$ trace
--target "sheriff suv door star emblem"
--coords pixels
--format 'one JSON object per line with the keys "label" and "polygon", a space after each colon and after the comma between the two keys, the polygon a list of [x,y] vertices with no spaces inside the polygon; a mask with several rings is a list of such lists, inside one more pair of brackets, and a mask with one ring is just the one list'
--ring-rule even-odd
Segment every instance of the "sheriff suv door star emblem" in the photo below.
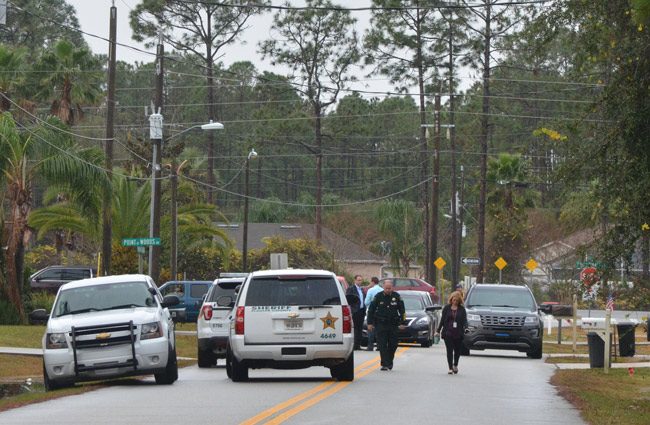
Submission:
{"label": "sheriff suv door star emblem", "polygon": [[323,323],[323,329],[325,329],[330,328],[335,329],[335,322],[339,319],[334,317],[333,317],[329,311],[326,316],[320,319]]}

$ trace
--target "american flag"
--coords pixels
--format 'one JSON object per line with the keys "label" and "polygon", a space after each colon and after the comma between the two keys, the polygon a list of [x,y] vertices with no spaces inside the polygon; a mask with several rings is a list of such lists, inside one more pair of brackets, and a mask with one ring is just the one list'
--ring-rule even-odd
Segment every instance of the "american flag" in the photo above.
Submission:
{"label": "american flag", "polygon": [[608,297],[606,304],[606,310],[609,310],[613,311],[614,309],[614,299],[612,294],[611,293]]}

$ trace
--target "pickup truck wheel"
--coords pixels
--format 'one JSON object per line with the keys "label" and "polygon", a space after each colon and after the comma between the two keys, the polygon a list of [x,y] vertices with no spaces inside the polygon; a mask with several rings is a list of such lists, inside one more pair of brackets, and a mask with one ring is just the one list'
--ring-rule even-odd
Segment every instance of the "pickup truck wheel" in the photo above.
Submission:
{"label": "pickup truck wheel", "polygon": [[431,339],[427,339],[427,340],[420,343],[421,347],[426,348],[428,348],[432,346],[433,341]]}
{"label": "pickup truck wheel", "polygon": [[228,376],[232,379],[233,382],[242,382],[248,380],[248,367],[244,366],[230,352],[227,358],[227,363],[226,367]]}
{"label": "pickup truck wheel", "polygon": [[347,360],[339,365],[333,366],[330,370],[331,376],[339,381],[354,381],[354,353],[351,353]]}
{"label": "pickup truck wheel", "polygon": [[466,347],[467,346],[463,343],[461,346],[461,355],[464,356],[470,356],[470,349]]}
{"label": "pickup truck wheel", "polygon": [[199,347],[198,352],[198,367],[201,368],[208,368],[214,366],[216,363],[216,359],[213,353],[209,351],[205,350],[201,350]]}
{"label": "pickup truck wheel", "polygon": [[161,385],[170,385],[174,383],[178,378],[178,371],[177,358],[175,349],[170,348],[169,350],[168,361],[164,372],[158,373],[154,375],[155,377],[156,384]]}

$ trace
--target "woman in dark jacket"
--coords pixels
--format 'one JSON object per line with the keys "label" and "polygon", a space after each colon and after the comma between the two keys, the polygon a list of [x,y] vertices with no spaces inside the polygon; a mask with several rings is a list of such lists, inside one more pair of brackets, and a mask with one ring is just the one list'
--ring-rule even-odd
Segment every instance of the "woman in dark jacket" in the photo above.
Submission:
{"label": "woman in dark jacket", "polygon": [[464,333],[467,326],[467,314],[463,304],[463,294],[459,291],[454,291],[449,297],[448,304],[443,308],[439,325],[437,329],[436,335],[439,336],[442,328],[442,337],[445,342],[449,369],[448,374],[458,374],[458,362],[460,357]]}

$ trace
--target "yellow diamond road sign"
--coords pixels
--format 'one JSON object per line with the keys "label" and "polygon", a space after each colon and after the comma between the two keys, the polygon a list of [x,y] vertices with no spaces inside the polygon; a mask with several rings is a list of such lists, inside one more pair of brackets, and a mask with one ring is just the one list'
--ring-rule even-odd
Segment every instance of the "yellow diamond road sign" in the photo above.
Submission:
{"label": "yellow diamond road sign", "polygon": [[527,269],[531,272],[533,272],[538,266],[538,264],[532,257],[525,265]]}
{"label": "yellow diamond road sign", "polygon": [[499,270],[501,270],[507,266],[507,262],[501,257],[499,257],[494,263]]}
{"label": "yellow diamond road sign", "polygon": [[446,264],[446,262],[442,257],[438,257],[434,264],[439,270],[443,268]]}

